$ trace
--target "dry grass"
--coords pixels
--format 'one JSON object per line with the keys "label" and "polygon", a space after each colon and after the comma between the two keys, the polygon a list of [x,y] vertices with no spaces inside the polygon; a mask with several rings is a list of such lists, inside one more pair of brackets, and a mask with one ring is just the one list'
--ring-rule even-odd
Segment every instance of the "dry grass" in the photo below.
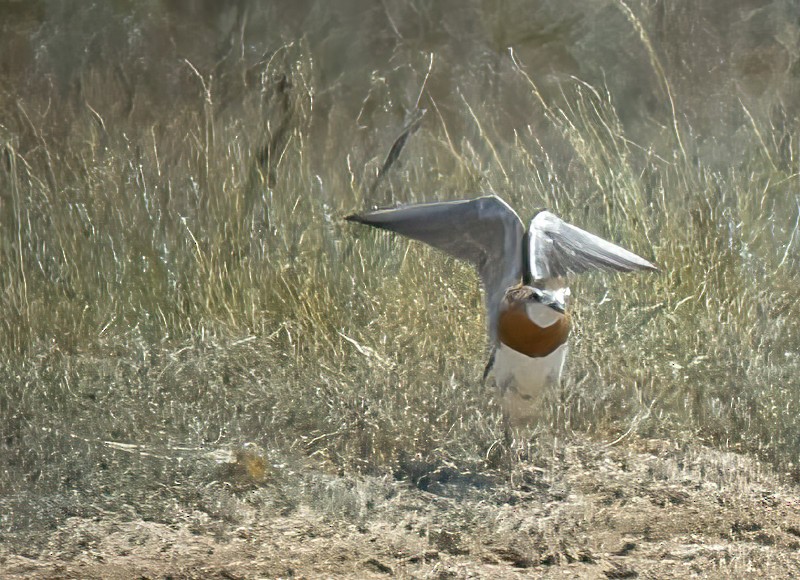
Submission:
{"label": "dry grass", "polygon": [[[266,450],[268,465],[312,464],[321,472],[421,478],[447,465],[491,474],[502,465],[490,451],[502,432],[491,392],[479,384],[486,351],[478,280],[470,270],[421,246],[344,224],[342,215],[372,204],[458,198],[494,190],[526,216],[545,205],[566,219],[653,258],[663,271],[658,276],[588,277],[575,282],[576,323],[563,393],[551,403],[540,441],[580,434],[608,443],[627,433],[756,454],[794,481],[797,477],[799,373],[796,160],[796,120],[787,109],[766,117],[742,108],[751,132],[735,140],[746,145],[727,166],[705,161],[690,121],[674,112],[678,96],[665,97],[662,77],[674,73],[666,58],[651,81],[656,113],[647,122],[647,145],[630,138],[612,88],[571,78],[541,89],[524,63],[499,54],[487,82],[485,68],[465,75],[448,96],[436,59],[420,103],[428,113],[381,187],[368,194],[384,155],[403,127],[402,105],[411,108],[428,73],[429,56],[407,46],[396,51],[402,66],[374,74],[365,90],[323,70],[320,43],[306,38],[274,45],[263,57],[234,50],[205,65],[172,52],[149,70],[141,65],[147,47],[115,48],[120,66],[92,61],[77,67],[65,86],[35,78],[5,87],[0,95],[0,309],[0,487],[3,497],[2,535],[19,538],[73,516],[125,511],[167,523],[180,505],[197,505],[220,521],[232,517],[229,495],[203,492],[204,483],[218,477],[219,452],[253,441]],[[646,9],[621,13],[643,39],[654,26]],[[243,15],[218,44],[239,47]],[[525,462],[501,472],[512,487]],[[276,502],[297,505],[289,486]],[[317,503],[348,503],[332,491]],[[145,35],[159,25],[140,15]],[[37,64],[44,79],[53,62]],[[654,41],[645,62],[660,49]]]}

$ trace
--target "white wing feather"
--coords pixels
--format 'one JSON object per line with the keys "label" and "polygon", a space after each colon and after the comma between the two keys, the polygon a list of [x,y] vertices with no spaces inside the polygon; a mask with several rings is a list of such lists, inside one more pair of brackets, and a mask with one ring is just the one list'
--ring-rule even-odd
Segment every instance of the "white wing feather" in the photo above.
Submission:
{"label": "white wing feather", "polygon": [[533,280],[539,282],[592,270],[617,271],[626,272],[638,270],[658,270],[653,264],[641,257],[619,246],[565,222],[548,211],[542,211],[535,216],[529,225],[529,256],[531,273]]}

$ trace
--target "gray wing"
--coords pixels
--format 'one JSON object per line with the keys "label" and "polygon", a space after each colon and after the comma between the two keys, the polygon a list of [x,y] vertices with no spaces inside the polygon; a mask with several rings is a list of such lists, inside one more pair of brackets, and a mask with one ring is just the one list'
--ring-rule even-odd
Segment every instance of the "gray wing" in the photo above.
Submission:
{"label": "gray wing", "polygon": [[535,216],[529,226],[529,257],[532,278],[537,281],[585,272],[592,269],[610,271],[658,270],[653,264],[630,251],[565,222],[548,211],[542,211]]}
{"label": "gray wing", "polygon": [[484,287],[488,318],[487,322],[490,339],[495,339],[500,304],[507,289],[519,282],[522,274],[522,241],[524,234],[524,227],[519,217],[506,203],[496,196],[486,196],[469,200],[419,204],[347,216],[348,220],[395,232],[410,238],[424,242],[454,257],[471,263],[476,267]]}

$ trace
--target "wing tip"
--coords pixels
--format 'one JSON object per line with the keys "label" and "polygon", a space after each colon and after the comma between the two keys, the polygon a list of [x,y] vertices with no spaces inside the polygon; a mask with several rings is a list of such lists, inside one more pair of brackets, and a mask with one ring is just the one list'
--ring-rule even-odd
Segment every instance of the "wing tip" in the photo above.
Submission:
{"label": "wing tip", "polygon": [[362,215],[353,213],[344,217],[345,221],[363,224],[366,223],[365,219]]}
{"label": "wing tip", "polygon": [[[638,259],[634,260],[629,260],[627,264],[616,266],[618,267],[611,266],[609,270],[616,270],[620,272],[630,272],[645,271],[657,273],[661,272],[660,268],[648,260],[641,257],[636,254],[632,254]],[[597,269],[603,269],[605,268],[599,267]]]}
{"label": "wing tip", "polygon": [[658,273],[662,271],[661,269],[652,262],[639,256],[642,262],[641,266],[639,269]]}

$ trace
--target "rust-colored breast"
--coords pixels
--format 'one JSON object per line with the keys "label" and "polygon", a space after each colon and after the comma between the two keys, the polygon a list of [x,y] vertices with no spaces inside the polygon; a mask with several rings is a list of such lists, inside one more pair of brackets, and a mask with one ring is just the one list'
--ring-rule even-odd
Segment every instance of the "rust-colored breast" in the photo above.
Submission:
{"label": "rust-colored breast", "polygon": [[569,335],[570,323],[569,315],[565,315],[562,319],[548,327],[542,328],[535,324],[527,315],[523,302],[510,305],[501,312],[499,319],[498,335],[501,342],[514,350],[530,357],[543,357],[549,355],[560,346],[565,343]]}

